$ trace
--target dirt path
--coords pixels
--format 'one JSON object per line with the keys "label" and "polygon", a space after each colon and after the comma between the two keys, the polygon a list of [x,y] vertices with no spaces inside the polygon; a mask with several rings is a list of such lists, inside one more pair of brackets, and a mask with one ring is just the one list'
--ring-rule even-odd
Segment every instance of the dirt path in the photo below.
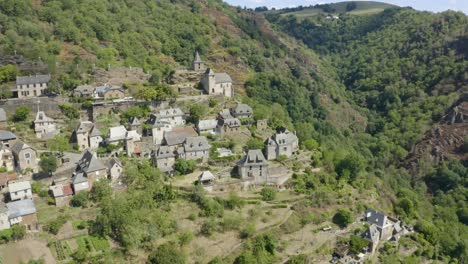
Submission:
{"label": "dirt path", "polygon": [[0,260],[4,262],[1,263],[18,264],[22,262],[27,262],[31,260],[43,259],[46,264],[52,264],[56,263],[56,262],[50,250],[47,246],[47,242],[39,240],[35,240],[34,238],[28,238],[17,242],[5,244],[0,246]]}

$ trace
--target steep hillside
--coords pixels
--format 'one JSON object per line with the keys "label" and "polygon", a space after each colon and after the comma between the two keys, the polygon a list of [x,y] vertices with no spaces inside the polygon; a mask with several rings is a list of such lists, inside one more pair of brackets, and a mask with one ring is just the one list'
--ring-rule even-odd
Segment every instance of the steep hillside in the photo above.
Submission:
{"label": "steep hillside", "polygon": [[[468,87],[467,41],[468,19],[465,14],[451,11],[435,14],[400,8],[390,8],[378,15],[364,16],[342,15],[339,20],[332,20],[319,16],[303,19],[299,16],[284,16],[269,13],[265,15],[277,28],[301,41],[315,51],[331,61],[346,88],[348,101],[363,111],[368,119],[366,135],[354,136],[353,142],[359,141],[358,153],[370,162],[367,171],[373,171],[391,185],[396,195],[394,210],[400,215],[417,222],[417,229],[424,234],[426,240],[441,245],[440,252],[444,257],[423,253],[427,257],[437,259],[453,258],[460,262],[467,261],[466,248],[461,241],[466,241],[468,233],[466,217],[467,207],[467,192],[466,119],[464,119],[466,107],[466,91]],[[450,203],[451,198],[462,202],[456,205]],[[411,170],[398,169],[408,163]],[[449,214],[453,217],[443,218]],[[458,193],[461,199],[455,198]]]}

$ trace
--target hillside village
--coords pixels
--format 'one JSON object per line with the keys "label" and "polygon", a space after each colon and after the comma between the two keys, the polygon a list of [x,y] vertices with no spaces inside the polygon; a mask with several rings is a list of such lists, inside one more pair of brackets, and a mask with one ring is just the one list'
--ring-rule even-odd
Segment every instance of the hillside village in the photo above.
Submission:
{"label": "hillside village", "polygon": [[[179,96],[169,102],[161,101],[156,104],[134,99],[123,84],[88,84],[76,86],[68,100],[92,100],[93,104],[85,111],[80,111],[77,122],[66,121],[66,113],[53,112],[49,114],[41,110],[40,100],[28,116],[35,116],[30,128],[19,129],[13,120],[18,112],[7,112],[0,107],[0,136],[2,156],[0,186],[5,199],[0,204],[0,230],[7,230],[18,225],[23,226],[29,235],[46,229],[45,223],[36,216],[46,207],[65,208],[77,203],[92,190],[97,183],[104,180],[117,191],[125,191],[126,165],[146,160],[166,175],[171,183],[182,190],[198,185],[211,195],[222,195],[233,192],[250,192],[265,188],[272,188],[276,191],[286,191],[294,174],[308,166],[313,149],[302,148],[296,133],[281,126],[272,128],[266,119],[257,119],[252,107],[240,101],[235,94],[235,85],[228,73],[216,73],[201,60],[200,55],[196,52],[191,69],[181,69],[182,74],[191,78],[172,85],[172,89],[178,89]],[[381,241],[398,241],[401,235],[410,232],[413,228],[405,226],[398,220],[368,208],[362,219],[368,227],[360,236],[369,245],[355,253],[350,253],[347,244],[337,244],[332,262],[359,263],[374,254]],[[51,79],[50,75],[17,76],[16,85],[12,90],[20,108],[22,99],[51,97],[47,88]],[[73,147],[73,151],[53,151],[47,148],[51,142],[65,137],[65,143]],[[151,110],[143,116],[124,117],[125,110],[140,108],[141,105]],[[58,251],[53,254],[58,262],[69,258]],[[36,201],[46,196],[48,204],[37,208]],[[201,105],[209,110],[198,116],[194,109]],[[323,227],[321,232],[330,232],[331,227]],[[193,103],[191,108],[187,108],[187,100]],[[105,108],[94,114],[94,109],[101,109],[104,104]],[[111,122],[100,122],[107,117]],[[189,174],[180,181],[180,175]],[[200,77],[194,81],[193,76]]]}

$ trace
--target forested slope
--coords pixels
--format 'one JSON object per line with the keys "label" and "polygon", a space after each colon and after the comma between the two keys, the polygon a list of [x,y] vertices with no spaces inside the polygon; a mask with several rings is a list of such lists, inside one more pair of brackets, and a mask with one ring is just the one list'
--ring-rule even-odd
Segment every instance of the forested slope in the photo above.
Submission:
{"label": "forested slope", "polygon": [[[379,145],[367,145],[366,150],[371,151],[375,163],[368,167],[369,171],[379,172],[392,186],[398,198],[394,208],[398,214],[419,221],[417,226],[428,242],[442,250],[425,252],[430,258],[441,258],[441,254],[453,257],[462,262],[467,260],[467,248],[466,243],[468,231],[466,219],[468,194],[467,161],[463,144],[450,138],[439,138],[420,142],[418,148],[440,151],[442,146],[451,151],[440,166],[436,159],[419,161],[418,169],[405,177],[406,171],[394,172],[392,168],[405,166],[398,161],[404,161],[414,146],[432,126],[440,121],[465,99],[468,86],[467,38],[468,22],[466,14],[449,11],[436,14],[400,8],[391,8],[380,14],[368,16],[341,16],[340,20],[328,21],[323,16],[302,20],[290,15],[283,17],[273,14],[266,14],[267,18],[281,30],[300,40],[312,49],[331,61],[345,86],[347,97],[352,104],[362,109],[369,120],[366,131]],[[455,136],[462,131],[451,133],[450,129],[460,129],[448,125],[440,136]],[[420,146],[427,143],[442,142],[437,145]],[[362,145],[370,140],[359,139]],[[468,141],[465,131],[465,146]],[[454,151],[461,153],[454,157]]]}

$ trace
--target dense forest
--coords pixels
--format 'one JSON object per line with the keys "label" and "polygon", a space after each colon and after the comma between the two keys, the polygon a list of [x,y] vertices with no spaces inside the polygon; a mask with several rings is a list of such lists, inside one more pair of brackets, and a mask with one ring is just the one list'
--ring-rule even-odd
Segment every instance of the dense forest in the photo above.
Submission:
{"label": "dense forest", "polygon": [[[188,66],[196,50],[214,68],[232,73],[236,89],[243,101],[254,107],[255,119],[268,119],[272,127],[285,126],[296,131],[303,148],[314,149],[313,166],[325,168],[318,176],[310,171],[295,175],[291,183],[296,193],[307,197],[304,207],[310,208],[328,205],[351,208],[352,213],[359,214],[367,203],[344,198],[350,193],[360,195],[371,189],[375,194],[373,205],[416,226],[418,233],[414,239],[418,245],[415,263],[427,259],[456,263],[468,262],[468,170],[466,160],[447,160],[440,164],[426,164],[417,172],[408,172],[404,162],[412,148],[434,124],[440,120],[467,88],[468,74],[468,20],[466,14],[449,11],[435,14],[400,8],[392,8],[378,14],[363,16],[342,15],[339,20],[326,20],[323,15],[304,19],[272,13],[260,14],[227,5],[217,0],[86,0],[82,1],[64,0],[33,1],[29,0],[0,0],[0,50],[4,56],[20,55],[26,60],[45,64],[61,92],[65,93],[79,85],[91,81],[89,75],[93,67],[136,66],[151,74],[153,83],[164,82],[179,66]],[[224,210],[232,210],[243,204],[236,195],[226,199],[213,199],[198,189],[189,195],[179,193],[164,183],[163,176],[147,163],[127,166],[129,190],[124,196],[113,197],[105,186],[99,187],[93,198],[101,210],[91,230],[96,235],[110,237],[122,247],[121,255],[108,256],[110,261],[123,256],[138,255],[138,249],[153,253],[149,256],[150,263],[160,263],[159,258],[174,258],[172,262],[183,263],[185,257],[174,244],[164,244],[155,250],[156,241],[169,235],[178,227],[174,220],[166,215],[177,199],[184,199],[196,204],[209,220],[203,226],[208,233],[221,228],[215,220],[225,215]],[[251,238],[245,226],[247,244],[239,256],[214,259],[213,263],[272,263],[277,242],[269,233]],[[383,254],[382,263],[396,263],[402,260],[394,251]]]}
{"label": "dense forest", "polygon": [[351,104],[361,109],[368,119],[366,133],[355,139],[367,147],[359,153],[370,153],[364,158],[372,164],[365,169],[370,173],[377,173],[391,184],[398,198],[394,210],[401,216],[418,221],[418,225],[425,238],[435,248],[426,256],[438,259],[443,255],[452,257],[462,262],[467,260],[467,249],[466,244],[468,232],[466,219],[467,205],[467,161],[451,160],[439,166],[435,164],[426,164],[411,176],[404,170],[395,171],[391,168],[401,167],[413,145],[419,141],[431,125],[438,122],[467,89],[468,55],[468,43],[466,35],[468,21],[465,14],[451,11],[435,14],[400,8],[391,8],[377,15],[365,16],[342,15],[338,21],[327,21],[323,15],[301,20],[293,16],[281,16],[277,14],[267,14],[268,19],[281,30],[300,40],[333,64],[340,79],[346,87],[346,96]]}

